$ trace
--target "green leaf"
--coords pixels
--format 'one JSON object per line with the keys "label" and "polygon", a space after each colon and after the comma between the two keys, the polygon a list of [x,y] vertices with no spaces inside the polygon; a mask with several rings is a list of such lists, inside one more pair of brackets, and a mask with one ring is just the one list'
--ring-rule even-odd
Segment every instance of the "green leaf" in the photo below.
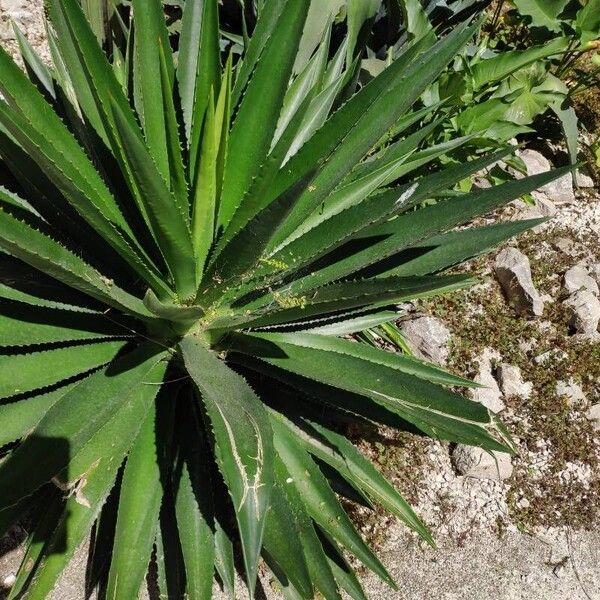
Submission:
{"label": "green leaf", "polygon": [[294,117],[303,105],[307,106],[305,101],[309,97],[313,97],[320,89],[321,82],[326,70],[330,38],[330,28],[327,33],[323,38],[317,51],[305,67],[294,79],[289,86],[285,96],[282,108],[277,125],[277,129],[274,135],[272,143],[272,147],[275,145]]}
{"label": "green leaf", "polygon": [[50,106],[5,52],[0,49],[0,68],[3,74],[0,89],[11,104],[12,109],[4,103],[0,104],[0,121],[11,133],[28,154],[41,165],[45,173],[82,217],[107,240],[128,263],[147,281],[159,290],[161,283],[155,267],[136,241],[115,200],[84,151]]}
{"label": "green leaf", "polygon": [[215,107],[211,97],[206,109],[203,132],[201,158],[199,168],[196,168],[196,161],[192,162],[192,171],[194,179],[192,201],[192,233],[197,262],[197,271],[199,280],[204,269],[206,260],[213,245],[214,240],[217,214],[223,179],[224,163],[228,148],[232,67],[232,56],[230,53],[225,69],[218,98]]}
{"label": "green leaf", "polygon": [[[68,95],[75,105],[80,107],[87,120],[106,144],[110,144],[110,138],[107,125],[102,114],[102,109],[98,103],[84,63],[80,55],[80,37],[83,33],[88,47],[96,49],[95,57],[98,62],[100,49],[93,32],[90,28],[78,2],[74,1],[48,0],[47,5],[48,14],[56,35],[49,31],[49,43],[54,64],[58,71],[63,84],[63,88],[68,89]],[[78,35],[74,33],[73,27],[77,27]],[[108,70],[113,71],[108,64]],[[119,85],[115,78],[114,83]]]}
{"label": "green leaf", "polygon": [[[563,100],[558,100],[551,104],[551,108],[559,119],[568,151],[570,163],[576,164],[578,156],[578,118],[575,109],[567,97]],[[573,181],[577,184],[575,176]]]}
{"label": "green leaf", "polygon": [[520,13],[523,15],[531,17],[533,27],[544,27],[552,31],[560,31],[560,26],[561,22],[559,16],[568,4],[568,0],[553,0],[549,2],[548,0],[513,0]]}
{"label": "green leaf", "polygon": [[432,44],[436,42],[436,37],[428,17],[419,0],[397,0],[403,15],[404,26],[408,34],[410,40],[418,40],[425,38]]}
{"label": "green leaf", "polygon": [[442,71],[458,51],[473,34],[475,30],[462,25],[428,51],[418,56],[423,47],[420,42],[412,46],[378,77],[372,80],[337,111],[288,163],[272,187],[270,198],[274,198],[293,181],[303,176],[319,165],[318,171],[307,191],[300,200],[277,239],[281,242],[300,225],[308,212],[312,212],[345,177],[354,165],[359,162],[386,132],[412,105],[426,88]]}
{"label": "green leaf", "polygon": [[129,332],[120,328],[103,316],[52,310],[12,304],[0,304],[0,347],[16,347],[63,342],[100,339],[114,337],[121,337]]}
{"label": "green leaf", "polygon": [[[303,34],[299,46],[293,71],[296,73],[300,73],[309,61],[315,50],[319,45],[330,24],[346,4],[346,0],[328,0],[325,2],[311,2],[309,9]],[[345,51],[342,56],[345,57]]]}
{"label": "green leaf", "polygon": [[34,352],[27,354],[17,354],[6,357],[0,362],[0,398],[5,398],[41,389],[91,371],[111,361],[117,353],[125,347],[125,342],[102,342]]}
{"label": "green leaf", "polygon": [[326,479],[309,455],[279,423],[272,421],[275,446],[277,452],[289,473],[292,481],[286,485],[295,485],[311,517],[358,558],[371,570],[392,587],[396,587],[385,568],[365,543],[358,533],[330,487]]}
{"label": "green leaf", "polygon": [[424,275],[438,272],[490,251],[494,247],[507,240],[544,222],[545,218],[512,222],[501,223],[485,227],[480,227],[451,232],[432,237],[411,248],[410,255],[403,263],[382,274],[384,276],[394,275],[405,276]]}
{"label": "green leaf", "polygon": [[345,277],[383,260],[427,238],[440,233],[520,197],[538,188],[570,171],[569,167],[537,175],[443,201],[406,214],[399,218],[361,229],[352,239],[360,249],[362,243],[366,246],[328,266],[294,281],[289,287],[289,293],[293,295],[302,295],[308,290]]}
{"label": "green leaf", "polygon": [[0,252],[0,298],[26,304],[30,306],[49,308],[97,315],[100,311],[90,307],[90,300],[73,289],[63,285],[58,281],[46,275],[24,263]]}
{"label": "green leaf", "polygon": [[350,63],[354,55],[358,53],[357,44],[361,29],[365,24],[376,16],[382,3],[382,0],[347,0],[347,21],[348,35],[347,62]]}
{"label": "green leaf", "polygon": [[358,580],[353,569],[344,558],[335,541],[328,537],[327,541],[330,543],[326,546],[327,558],[330,567],[339,587],[344,589],[353,600],[367,600],[367,597]]}
{"label": "green leaf", "polygon": [[116,286],[112,280],[106,278],[76,255],[40,231],[17,219],[0,208],[0,248],[46,274],[102,302],[134,315],[149,316],[150,314],[140,300]]}
{"label": "green leaf", "polygon": [[119,136],[133,176],[144,200],[146,213],[152,225],[152,230],[157,240],[175,283],[176,289],[182,300],[193,297],[196,288],[195,273],[196,269],[195,265],[189,219],[176,197],[170,192],[148,153],[138,132],[128,124],[127,119],[114,101],[111,106]]}
{"label": "green leaf", "polygon": [[[283,103],[307,12],[310,0],[297,0],[292,3],[285,3],[271,37],[267,42],[242,98],[232,127],[228,153],[226,161],[223,188],[219,209],[218,226],[227,226],[240,203],[243,195],[249,189],[254,175],[267,156]],[[267,11],[262,11],[260,19],[269,17]],[[254,123],[258,126],[248,127],[248,123]]]}
{"label": "green leaf", "polygon": [[190,324],[197,320],[205,314],[204,308],[197,306],[184,306],[170,302],[161,302],[149,289],[144,298],[144,305],[155,315],[163,319],[170,321],[177,321]]}
{"label": "green leaf", "polygon": [[491,58],[482,60],[472,67],[472,72],[473,84],[476,89],[492,83],[502,80],[523,67],[542,59],[561,53],[567,49],[568,43],[568,39],[564,37],[558,37],[545,44],[528,48],[524,50],[511,50],[502,52]]}
{"label": "green leaf", "polygon": [[203,131],[201,150],[200,154],[201,158],[194,187],[194,192],[192,208],[192,237],[194,249],[197,259],[197,272],[199,276],[202,274],[205,262],[213,243],[217,213],[217,163],[221,131],[217,131],[214,101],[211,97],[206,108]]}
{"label": "green leaf", "polygon": [[52,71],[43,61],[31,45],[26,37],[16,23],[13,22],[13,28],[22,58],[30,78],[33,81],[37,80],[39,88],[47,93],[52,98],[56,98],[56,93]]}
{"label": "green leaf", "polygon": [[263,545],[268,558],[274,559],[285,575],[293,585],[301,598],[309,599],[313,598],[313,591],[308,569],[305,562],[303,550],[298,534],[295,521],[288,502],[285,496],[278,487],[274,485],[269,510],[267,516]]}
{"label": "green leaf", "polygon": [[185,567],[177,527],[175,509],[173,505],[174,501],[171,496],[171,490],[165,490],[161,508],[159,528],[157,532],[155,558],[157,573],[157,580],[160,596],[164,598],[184,598],[186,579]]}
{"label": "green leaf", "polygon": [[275,411],[270,412],[271,417],[288,430],[289,434],[293,436],[304,448],[314,456],[329,465],[344,477],[350,484],[354,485],[374,501],[396,516],[433,546],[433,539],[427,529],[408,504],[393,487],[386,478],[381,475],[369,460],[365,458],[347,438],[314,422],[297,419],[293,422]]}
{"label": "green leaf", "polygon": [[[50,0],[52,19],[62,25],[63,34],[73,46],[74,53],[68,54],[74,72],[81,72],[86,81],[97,113],[101,119],[104,132],[113,154],[119,163],[141,214],[154,235],[162,244],[161,248],[176,283],[177,290],[184,299],[191,294],[192,281],[194,270],[190,271],[193,262],[191,252],[191,235],[187,229],[189,222],[189,214],[169,192],[166,184],[149,154],[134,115],[110,64],[98,44],[76,0]],[[185,247],[184,257],[178,257],[174,247]]]}
{"label": "green leaf", "polygon": [[209,102],[218,91],[220,68],[218,7],[217,0],[191,0],[185,2],[182,20],[182,28],[179,44],[177,74],[186,134],[190,148],[191,164],[195,164],[203,118]]}
{"label": "green leaf", "polygon": [[331,336],[318,335],[305,331],[306,332],[282,333],[262,333],[252,334],[275,343],[282,342],[319,350],[323,350],[343,354],[385,366],[404,373],[415,376],[430,382],[450,386],[475,386],[471,380],[455,375],[430,363],[401,354],[362,344],[358,344],[348,339],[341,339]]}
{"label": "green leaf", "polygon": [[[133,58],[136,107],[143,128],[148,149],[164,181],[171,182],[170,163],[168,154],[171,141],[167,139],[167,121],[169,117],[165,109],[166,103],[165,95],[170,94],[172,103],[173,66],[162,2],[158,0],[133,0],[132,7],[135,14],[134,49]],[[166,83],[161,70],[161,48],[164,56],[166,67]]]}
{"label": "green leaf", "polygon": [[208,459],[209,451],[197,412],[188,402],[180,416],[180,455],[175,487],[177,523],[185,567],[187,595],[191,598],[210,598],[212,589],[215,558],[215,525],[213,511],[213,483],[211,479]]}
{"label": "green leaf", "polygon": [[398,178],[401,168],[408,158],[408,154],[383,164],[377,160],[372,170],[365,171],[362,176],[340,186],[334,191],[319,205],[318,209],[312,212],[295,231],[291,239],[295,239],[321,223],[337,215],[343,211],[362,202],[380,187]]}
{"label": "green leaf", "polygon": [[229,286],[243,282],[252,276],[253,269],[259,266],[268,245],[282,225],[307,185],[307,177],[293,186],[260,212],[242,229],[231,240],[209,265],[205,275],[205,280],[196,299],[206,304],[217,297],[221,291]]}
{"label": "green leaf", "polygon": [[316,323],[301,330],[306,333],[316,334],[326,336],[343,336],[361,332],[398,318],[399,314],[394,311],[376,311],[378,312],[355,316],[350,315],[338,318],[333,317],[330,321],[323,323]]}
{"label": "green leaf", "polygon": [[174,86],[173,80],[169,73],[169,68],[173,65],[167,62],[166,55],[172,60],[170,47],[166,51],[161,44],[159,49],[161,90],[163,101],[164,124],[166,140],[166,147],[168,166],[170,189],[177,200],[178,204],[184,208],[186,219],[189,213],[188,187],[184,167],[178,120],[173,96]]}
{"label": "green leaf", "polygon": [[233,502],[241,538],[248,586],[252,596],[256,580],[258,559],[262,542],[265,519],[271,493],[273,451],[272,436],[267,415],[261,402],[241,376],[232,371],[214,354],[193,337],[187,336],[180,344],[185,366],[199,390],[212,427],[215,444],[215,454],[217,463],[226,483]]}
{"label": "green leaf", "polygon": [[235,575],[234,552],[233,545],[231,540],[225,531],[218,522],[215,522],[215,568],[220,577],[227,592],[230,598],[235,599]]}
{"label": "green leaf", "polygon": [[575,19],[575,27],[581,43],[585,45],[600,39],[600,0],[588,0],[578,12]]}
{"label": "green leaf", "polygon": [[[81,0],[82,7],[87,19],[90,23],[94,32],[100,43],[105,42],[106,30],[110,16],[109,11],[109,0]],[[111,13],[112,11],[112,0],[111,1]]]}
{"label": "green leaf", "polygon": [[491,450],[507,451],[507,441],[497,430],[494,421],[485,407],[449,390],[408,373],[360,358],[331,351],[299,346],[269,337],[265,334],[252,334],[252,336],[235,336],[231,342],[235,350],[257,357],[269,364],[333,387],[369,398],[419,428],[432,437],[480,445]]}
{"label": "green leaf", "polygon": [[[109,441],[117,449],[122,442],[115,443],[119,438],[116,432],[134,419],[139,428],[141,415],[137,411],[141,402],[147,405],[150,388],[152,399],[157,391],[153,373],[164,374],[164,354],[154,345],[146,344],[117,360],[109,366],[85,379],[54,403],[34,430],[0,467],[0,485],[4,491],[1,501],[0,510],[10,506],[37,490],[40,486],[54,479],[69,490],[74,489],[76,484],[104,464],[103,455],[93,441],[107,435],[105,427],[109,430]],[[64,447],[57,443],[39,451],[47,439],[69,441],[68,456],[65,456]],[[73,359],[64,355],[65,351],[57,350],[47,354],[60,357],[62,352],[63,370],[65,364],[70,364]],[[42,361],[46,358],[45,353],[36,355],[38,365],[44,365],[45,370],[53,367]],[[113,456],[112,451],[107,456],[107,461],[116,460],[120,464],[123,455]],[[78,347],[79,354],[89,353],[89,347]],[[23,472],[29,473],[27,479],[22,476]],[[52,379],[58,379],[55,372]],[[12,359],[7,363],[14,364]]]}
{"label": "green leaf", "polygon": [[288,504],[291,514],[291,518],[301,544],[310,578],[316,590],[321,593],[326,600],[341,600],[336,584],[314,524],[308,513],[307,508],[280,457],[276,453],[274,467],[275,478],[277,485]]}
{"label": "green leaf", "polygon": [[0,403],[0,421],[2,424],[2,429],[0,433],[0,447],[24,437],[30,433],[53,405],[64,395],[69,391],[73,384],[69,386],[63,386],[54,391],[24,399],[16,401],[4,403]]}
{"label": "green leaf", "polygon": [[253,316],[251,304],[244,307],[246,324],[256,327],[260,327],[292,322],[338,311],[361,307],[373,307],[384,306],[410,299],[414,299],[452,291],[472,284],[473,280],[468,277],[457,275],[458,276],[421,277],[407,278],[367,279],[334,283],[317,289],[308,294],[295,294],[291,287],[281,292],[274,292],[272,296],[275,306],[264,316]]}
{"label": "green leaf", "polygon": [[[94,432],[87,446],[82,449],[82,455],[72,452],[78,448],[71,445],[71,455],[74,459],[69,472],[78,486],[64,484],[69,478],[65,472],[55,479],[56,483],[71,493],[66,501],[65,509],[51,536],[45,540],[42,559],[27,592],[27,599],[45,600],[54,588],[59,577],[76,551],[81,545],[97,518],[113,486],[123,459],[135,438],[156,395],[165,372],[165,363],[145,371],[144,384],[123,390],[119,398],[119,408],[107,427]],[[54,441],[48,449],[54,452],[62,436],[45,438]],[[64,424],[64,419],[59,419],[58,425]],[[49,425],[47,416],[42,423]],[[92,394],[94,401],[99,399]],[[77,471],[85,466],[84,471]],[[33,474],[33,466],[29,472]]]}
{"label": "green leaf", "polygon": [[244,52],[241,63],[237,69],[235,84],[232,93],[232,106],[237,107],[250,79],[256,68],[258,62],[261,58],[267,44],[272,37],[285,4],[285,0],[266,0],[266,5],[261,11],[251,38],[249,43],[244,43]]}
{"label": "green leaf", "polygon": [[11,587],[8,595],[7,600],[13,600],[19,596],[29,580],[36,572],[38,564],[43,554],[45,543],[48,538],[52,536],[57,523],[60,519],[64,507],[64,503],[63,499],[57,490],[51,490],[44,496],[44,510],[34,528],[28,536],[26,550],[16,575],[15,582]]}
{"label": "green leaf", "polygon": [[419,180],[417,183],[375,193],[364,201],[347,209],[334,218],[325,221],[267,257],[275,264],[286,265],[285,270],[293,271],[299,267],[309,264],[321,256],[331,252],[343,243],[360,234],[361,230],[374,227],[379,223],[387,221],[397,213],[406,211],[409,207],[430,198],[435,194],[453,186],[463,179],[505,157],[510,151],[504,150],[479,159],[449,167]]}
{"label": "green leaf", "polygon": [[118,511],[106,596],[111,599],[126,598],[137,598],[146,574],[156,534],[163,491],[165,468],[168,453],[165,449],[172,438],[172,418],[174,411],[174,406],[171,398],[164,395],[148,412],[134,441],[124,469],[119,500]]}

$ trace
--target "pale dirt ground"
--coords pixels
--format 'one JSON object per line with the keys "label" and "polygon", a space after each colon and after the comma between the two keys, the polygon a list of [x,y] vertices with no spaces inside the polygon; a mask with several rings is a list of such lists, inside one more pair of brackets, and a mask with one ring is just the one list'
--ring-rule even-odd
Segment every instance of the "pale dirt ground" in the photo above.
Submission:
{"label": "pale dirt ground", "polygon": [[[485,519],[482,523],[474,519],[470,530],[461,532],[435,527],[438,550],[422,547],[400,524],[390,523],[385,533],[379,553],[398,585],[398,591],[392,591],[372,576],[365,575],[363,581],[367,592],[372,599],[407,600],[439,599],[448,600],[600,600],[600,526],[593,531],[572,531],[566,528],[541,529],[532,533],[521,533],[513,526],[501,538]],[[6,17],[12,16],[18,19],[33,45],[47,58],[42,19],[42,0],[0,0],[0,42],[12,52],[15,48]],[[49,600],[81,600],[85,597],[83,587],[86,563],[86,548],[82,547],[73,560]],[[0,545],[0,585],[7,576],[15,573],[22,553],[22,547],[10,550]],[[279,599],[281,595],[267,578],[262,580],[263,591],[256,598]],[[600,223],[600,203],[596,202],[593,209],[599,217],[593,223]],[[225,600],[225,595],[215,589],[215,598]],[[472,484],[465,480],[463,487],[467,491]],[[238,598],[245,597],[241,583]],[[419,485],[427,487],[427,476]],[[572,210],[567,207],[559,210],[558,221],[562,211]],[[600,228],[595,231],[598,240]]]}

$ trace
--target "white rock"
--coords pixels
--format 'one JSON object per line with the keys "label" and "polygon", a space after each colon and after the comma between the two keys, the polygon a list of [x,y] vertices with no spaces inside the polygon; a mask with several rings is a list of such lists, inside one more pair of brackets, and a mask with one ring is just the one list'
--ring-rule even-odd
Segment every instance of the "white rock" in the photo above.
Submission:
{"label": "white rock", "polygon": [[11,13],[25,9],[28,3],[28,0],[0,0],[0,10],[7,12],[7,13]]}
{"label": "white rock", "polygon": [[572,316],[570,324],[574,328],[576,333],[595,337],[600,319],[600,300],[588,290],[581,290],[572,295],[565,303],[572,309]]}
{"label": "white rock", "polygon": [[400,329],[414,353],[420,358],[440,364],[446,364],[448,357],[448,344],[450,337],[450,332],[440,320],[434,317],[428,316],[421,316],[411,320],[403,321],[400,325]]}
{"label": "white rock", "polygon": [[545,352],[539,355],[534,358],[534,362],[539,365],[544,364],[551,360],[560,361],[564,360],[568,358],[568,354],[564,351],[556,349],[552,349]]}
{"label": "white rock", "polygon": [[585,395],[581,387],[571,378],[567,382],[560,380],[556,382],[556,394],[559,396],[564,396],[567,400],[569,405],[573,406],[582,402],[585,401]]}
{"label": "white rock", "polygon": [[587,174],[583,172],[578,170],[576,174],[576,178],[577,184],[580,188],[593,188],[595,184],[593,179]]}
{"label": "white rock", "polygon": [[542,316],[544,303],[533,283],[529,259],[516,248],[506,248],[499,253],[496,259],[495,266],[496,275],[508,300],[518,315],[533,316]]}
{"label": "white rock", "polygon": [[587,411],[586,416],[591,422],[593,427],[595,431],[600,431],[600,402],[594,405]]}
{"label": "white rock", "polygon": [[13,573],[3,578],[2,585],[2,586],[6,588],[11,588],[14,584],[16,581],[16,577]]}
{"label": "white rock", "polygon": [[502,394],[497,382],[493,375],[492,360],[500,358],[498,354],[489,348],[485,348],[482,355],[478,360],[479,370],[474,381],[485,387],[478,388],[471,388],[469,391],[470,398],[483,405],[491,411],[496,413],[501,411],[506,407],[502,399]]}
{"label": "white rock", "polygon": [[555,205],[547,196],[540,194],[535,197],[535,206],[540,215],[546,217],[554,216],[558,210]]}
{"label": "white rock", "polygon": [[519,199],[510,203],[517,209],[516,219],[520,220],[537,219],[537,218],[553,216],[557,213],[557,209],[553,202],[543,194],[539,194],[534,197],[534,204],[527,203]]}
{"label": "white rock", "polygon": [[[572,175],[568,173],[541,187],[538,193],[534,193],[534,198],[542,191],[551,201],[559,203],[571,203],[575,201],[575,197],[573,187]],[[544,173],[551,170],[551,164],[544,156],[535,150],[526,149],[519,152],[519,155],[525,164],[528,175],[532,175]]]}
{"label": "white rock", "polygon": [[512,475],[513,468],[510,456],[506,453],[492,452],[491,454],[479,448],[462,444],[458,444],[454,449],[452,454],[453,462],[458,473],[466,477],[481,479],[506,480]]}
{"label": "white rock", "polygon": [[502,391],[505,397],[516,396],[525,399],[529,399],[534,385],[530,382],[524,382],[522,377],[521,370],[516,366],[508,364],[503,364],[498,367],[496,375]]}
{"label": "white rock", "polygon": [[600,263],[596,263],[589,266],[589,274],[600,287]]}
{"label": "white rock", "polygon": [[559,237],[552,244],[556,250],[560,251],[567,255],[571,257],[575,257],[583,251],[584,249],[581,244],[569,238]]}
{"label": "white rock", "polygon": [[589,275],[586,269],[583,265],[576,265],[567,271],[564,276],[564,285],[567,291],[571,294],[583,289],[587,290],[598,297],[600,291],[597,282]]}

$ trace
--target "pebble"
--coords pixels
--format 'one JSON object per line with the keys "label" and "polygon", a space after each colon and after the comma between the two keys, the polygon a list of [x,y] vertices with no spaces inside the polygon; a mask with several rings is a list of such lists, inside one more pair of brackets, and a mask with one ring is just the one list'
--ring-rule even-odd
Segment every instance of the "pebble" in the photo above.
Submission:
{"label": "pebble", "polygon": [[457,444],[452,454],[453,461],[458,473],[464,476],[481,479],[504,480],[509,478],[512,474],[513,468],[510,456],[506,453],[494,452],[490,453],[480,448],[461,444]]}
{"label": "pebble", "polygon": [[414,319],[403,321],[399,324],[400,331],[407,341],[411,349],[418,357],[441,365],[445,365],[447,361],[449,352],[448,345],[450,338],[450,332],[444,324],[437,318],[430,316],[420,316]]}
{"label": "pebble", "polygon": [[490,348],[486,348],[478,360],[479,365],[479,369],[474,381],[485,387],[471,388],[469,391],[470,398],[483,405],[491,411],[497,413],[505,409],[505,405],[502,398],[502,393],[493,374],[492,361],[501,357]]}
{"label": "pebble", "polygon": [[587,419],[591,421],[593,427],[595,431],[600,431],[600,402],[590,407],[586,414]]}
{"label": "pebble", "polygon": [[594,188],[594,180],[587,174],[579,170],[578,170],[576,174],[576,179],[578,187],[583,188]]}
{"label": "pebble", "polygon": [[526,399],[530,397],[534,385],[530,382],[524,382],[522,377],[521,370],[516,366],[504,363],[498,367],[496,374],[502,393],[507,397],[514,396]]}
{"label": "pebble", "polygon": [[[534,197],[541,193],[543,193],[554,202],[561,203],[571,203],[575,201],[575,196],[573,186],[572,174],[568,173],[541,187],[538,192],[534,193]],[[532,175],[544,173],[551,170],[552,166],[546,157],[534,150],[530,149],[523,149],[518,154],[525,164],[528,175]]]}
{"label": "pebble", "polygon": [[597,337],[597,331],[600,320],[600,300],[591,292],[584,289],[574,294],[564,303],[572,309],[572,315],[570,324],[574,329],[576,333],[593,338]]}
{"label": "pebble", "polygon": [[565,382],[565,381],[560,380],[556,382],[556,394],[559,396],[564,396],[567,400],[569,405],[573,406],[585,401],[586,397],[581,387],[572,378]]}
{"label": "pebble", "polygon": [[571,294],[581,290],[587,290],[598,297],[600,292],[598,284],[593,277],[589,276],[587,269],[582,265],[576,265],[569,269],[564,276],[564,285],[566,290]]}
{"label": "pebble", "polygon": [[495,273],[509,302],[518,315],[529,316],[542,316],[544,303],[533,283],[529,259],[516,248],[506,248],[498,254],[495,264]]}

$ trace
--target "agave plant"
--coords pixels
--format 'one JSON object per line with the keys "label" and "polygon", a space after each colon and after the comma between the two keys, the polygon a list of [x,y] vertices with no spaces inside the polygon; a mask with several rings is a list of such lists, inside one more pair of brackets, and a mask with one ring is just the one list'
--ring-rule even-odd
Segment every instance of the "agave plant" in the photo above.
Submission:
{"label": "agave plant", "polygon": [[271,570],[289,597],[366,597],[344,555],[350,553],[391,585],[394,581],[359,534],[339,501],[344,496],[368,506],[378,502],[430,543],[430,534],[402,497],[345,436],[347,422],[381,423],[496,451],[511,451],[509,434],[489,411],[449,388],[471,383],[412,357],[355,342],[352,334],[395,319],[394,303],[457,289],[472,282],[467,276],[440,273],[538,222],[508,223],[456,231],[454,227],[547,183],[556,174],[545,174],[462,195],[450,191],[456,183],[504,156],[501,152],[410,180],[409,173],[443,151],[419,147],[428,129],[409,129],[424,114],[411,112],[412,105],[474,34],[478,25],[463,24],[434,44],[413,42],[377,77],[358,89],[354,53],[347,42],[333,48],[327,33],[312,57],[298,70],[293,69],[310,0],[266,0],[240,61],[221,55],[218,0],[186,0],[180,38],[169,39],[160,0],[133,0],[130,22],[123,16],[124,46],[100,44],[77,0],[49,0],[51,67],[45,66],[21,38],[27,75],[0,51],[0,251],[0,426],[0,533],[26,516],[29,534],[24,560],[8,597],[47,598],[77,548],[91,535],[87,586],[119,599],[137,598],[149,567],[163,597],[210,598],[215,574],[232,594],[237,557],[252,596],[260,564]]}

